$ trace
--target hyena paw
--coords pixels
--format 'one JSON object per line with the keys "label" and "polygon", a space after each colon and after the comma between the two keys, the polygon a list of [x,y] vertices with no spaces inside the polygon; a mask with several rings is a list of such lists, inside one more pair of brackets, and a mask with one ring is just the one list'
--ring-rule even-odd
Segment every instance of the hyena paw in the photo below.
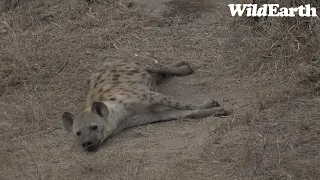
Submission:
{"label": "hyena paw", "polygon": [[232,110],[222,109],[221,111],[214,114],[214,116],[220,117],[221,116],[227,116],[233,113],[233,111]]}
{"label": "hyena paw", "polygon": [[189,66],[189,64],[185,61],[181,61],[179,62],[174,64],[173,66],[178,67],[185,66]]}
{"label": "hyena paw", "polygon": [[178,67],[182,70],[183,74],[182,72],[183,75],[188,75],[193,73],[193,70],[189,64],[185,64],[185,65]]}
{"label": "hyena paw", "polygon": [[219,107],[220,105],[217,101],[213,100],[210,100],[206,102],[201,105],[200,104],[200,109],[209,109],[215,107]]}

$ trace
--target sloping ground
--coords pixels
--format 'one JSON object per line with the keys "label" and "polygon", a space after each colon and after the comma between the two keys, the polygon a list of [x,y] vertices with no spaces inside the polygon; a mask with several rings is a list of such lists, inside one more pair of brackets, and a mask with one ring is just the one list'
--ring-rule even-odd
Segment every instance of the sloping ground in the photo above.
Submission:
{"label": "sloping ground", "polygon": [[[241,68],[243,64],[257,64],[247,60],[245,54],[262,39],[262,35],[245,22],[230,18],[226,1],[198,1],[176,0],[164,3],[165,8],[157,11],[147,9],[154,6],[142,1],[94,1],[90,6],[86,1],[43,0],[21,1],[19,6],[7,6],[1,17],[0,34],[0,71],[2,79],[0,86],[0,142],[0,179],[316,179],[320,176],[319,141],[320,125],[318,120],[320,103],[318,96],[310,93],[306,94],[306,88],[291,83],[296,77],[282,77],[281,74],[259,72],[251,77],[245,73],[250,70]],[[197,120],[184,119],[129,129],[111,138],[95,153],[83,152],[64,131],[61,124],[61,113],[67,110],[76,112],[84,102],[85,79],[100,61],[115,56],[127,57],[139,61],[157,61],[168,64],[180,60],[188,61],[195,70],[194,74],[186,77],[172,78],[161,85],[160,89],[163,93],[172,95],[182,100],[198,103],[210,98],[215,98],[224,106],[234,110],[234,115],[222,118],[210,117]]]}

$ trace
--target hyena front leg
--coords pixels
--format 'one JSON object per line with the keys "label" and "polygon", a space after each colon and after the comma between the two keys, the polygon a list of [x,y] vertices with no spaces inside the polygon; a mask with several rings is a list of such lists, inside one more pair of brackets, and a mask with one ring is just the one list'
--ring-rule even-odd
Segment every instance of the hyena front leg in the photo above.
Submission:
{"label": "hyena front leg", "polygon": [[156,106],[158,105],[168,107],[174,109],[188,110],[197,109],[206,109],[216,107],[220,106],[218,102],[214,100],[210,100],[204,103],[199,105],[195,105],[190,103],[185,103],[187,102],[177,100],[170,96],[167,96],[160,93],[152,92],[150,92],[145,94],[146,98],[150,101],[148,102],[147,102],[150,107],[152,106]]}
{"label": "hyena front leg", "polygon": [[142,114],[136,115],[129,118],[125,126],[125,128],[133,127],[148,124],[157,122],[175,120],[181,118],[189,118],[194,119],[201,118],[213,115],[214,116],[227,116],[231,114],[233,112],[220,107],[216,107],[208,109],[192,110],[180,110],[170,109],[157,111],[153,111]]}

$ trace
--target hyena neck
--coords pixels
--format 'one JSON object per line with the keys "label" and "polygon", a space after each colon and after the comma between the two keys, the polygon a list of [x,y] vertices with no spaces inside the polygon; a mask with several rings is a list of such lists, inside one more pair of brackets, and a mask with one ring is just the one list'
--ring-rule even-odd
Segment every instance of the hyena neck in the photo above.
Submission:
{"label": "hyena neck", "polygon": [[128,116],[124,108],[121,104],[115,104],[106,102],[102,102],[107,106],[109,111],[109,115],[107,120],[107,124],[105,128],[106,129],[104,133],[104,139],[106,139],[116,133],[119,132],[119,129],[122,129],[123,124],[125,124],[127,117]]}

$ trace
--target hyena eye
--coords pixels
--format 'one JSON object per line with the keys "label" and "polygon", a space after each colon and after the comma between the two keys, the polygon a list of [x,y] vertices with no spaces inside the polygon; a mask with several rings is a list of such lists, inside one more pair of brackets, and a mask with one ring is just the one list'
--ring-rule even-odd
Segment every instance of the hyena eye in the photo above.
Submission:
{"label": "hyena eye", "polygon": [[94,125],[90,128],[93,130],[97,130],[98,128],[98,126],[96,125]]}
{"label": "hyena eye", "polygon": [[78,130],[76,133],[77,136],[80,136],[81,134],[80,130],[79,132]]}

